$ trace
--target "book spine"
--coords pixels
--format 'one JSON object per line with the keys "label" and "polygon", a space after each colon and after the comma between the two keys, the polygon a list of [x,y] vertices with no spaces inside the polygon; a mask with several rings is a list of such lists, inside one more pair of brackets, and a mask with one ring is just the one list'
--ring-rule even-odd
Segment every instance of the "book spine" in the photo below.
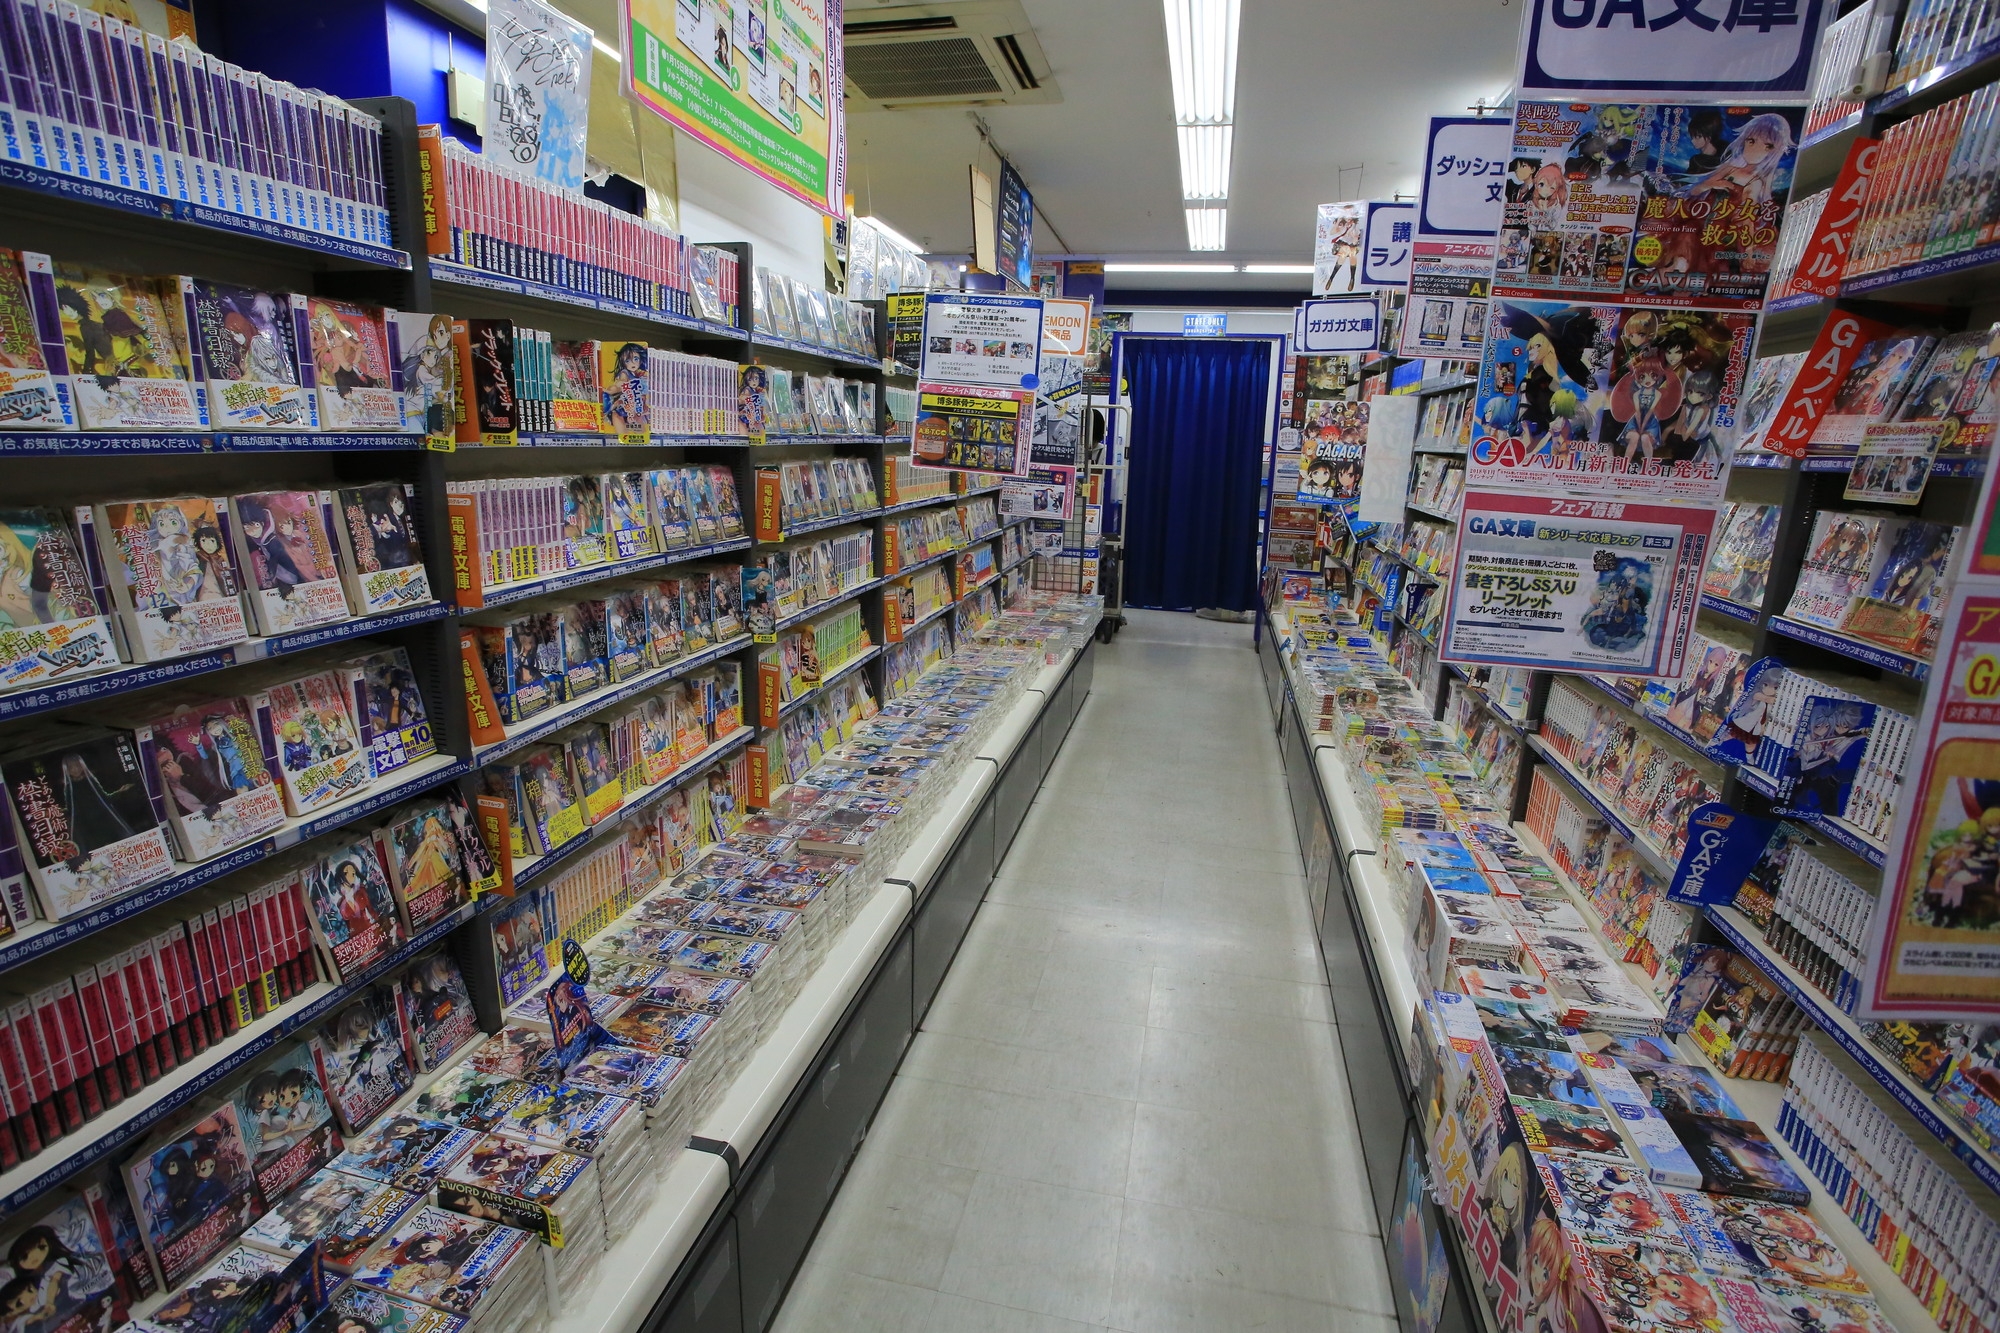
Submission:
{"label": "book spine", "polygon": [[84,59],[88,67],[103,124],[103,135],[111,156],[112,180],[122,188],[152,193],[140,159],[136,119],[127,120],[128,110],[115,77],[106,22],[102,13],[78,9],[83,29]]}
{"label": "book spine", "polygon": [[0,153],[9,159],[46,170],[53,167],[36,86],[33,63],[14,0],[0,0],[0,77],[5,83],[5,95],[0,97]]}

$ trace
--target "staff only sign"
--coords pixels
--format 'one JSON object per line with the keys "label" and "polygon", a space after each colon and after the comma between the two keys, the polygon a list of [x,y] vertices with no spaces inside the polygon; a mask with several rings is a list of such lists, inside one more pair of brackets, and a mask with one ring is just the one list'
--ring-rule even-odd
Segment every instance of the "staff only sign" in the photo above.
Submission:
{"label": "staff only sign", "polygon": [[1834,0],[1529,0],[1525,10],[1517,97],[1522,100],[1652,101],[1802,103],[1808,99],[1809,81],[1823,26],[1835,12]]}

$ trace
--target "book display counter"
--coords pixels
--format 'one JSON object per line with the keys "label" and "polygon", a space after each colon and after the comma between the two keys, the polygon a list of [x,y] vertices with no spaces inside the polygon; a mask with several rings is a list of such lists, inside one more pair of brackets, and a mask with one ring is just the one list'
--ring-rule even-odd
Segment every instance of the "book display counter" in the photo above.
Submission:
{"label": "book display counter", "polygon": [[[48,47],[103,56],[88,106],[56,83],[0,78],[0,943],[0,1290],[34,1328],[294,1333],[311,1321],[451,1332],[765,1327],[1088,684],[1096,600],[1032,592],[992,478],[913,466],[914,370],[896,363],[881,299],[851,300],[759,265],[748,243],[701,245],[581,193],[498,173],[395,97],[345,101],[275,80],[87,8],[24,5],[0,16],[0,73]],[[928,269],[883,239],[869,293],[923,292]]]}
{"label": "book display counter", "polygon": [[[1449,1292],[1438,1327],[1501,1328],[1540,1281],[1540,1300],[1602,1301],[1587,1279],[1569,1284],[1479,1258],[1556,1242],[1583,1262],[1609,1225],[1630,1245],[1635,1216],[1659,1222],[1653,1245],[1693,1255],[1717,1311],[1739,1322],[1745,1284],[1832,1304],[1857,1325],[1915,1330],[1963,1325],[1990,1269],[1955,1266],[1936,1234],[1905,1212],[1895,1247],[1880,1243],[1884,1221],[1905,1201],[1882,1202],[1883,1174],[1869,1181],[1870,1152],[1899,1153],[1902,1179],[1957,1200],[1956,1222],[1994,1215],[1978,1195],[1990,1188],[1855,1060],[1856,1024],[1790,1025],[1790,1061],[1754,1056],[1756,1025],[1717,1025],[1719,991],[1674,1032],[1693,996],[1627,959],[1617,931],[1529,821],[1509,823],[1465,758],[1364,633],[1339,630],[1323,608],[1279,601],[1271,607],[1271,639],[1260,645],[1351,1085],[1393,1090],[1355,1103],[1374,1204],[1392,1273],[1448,1264]],[[1481,1181],[1486,1165],[1521,1152],[1532,1175],[1526,1203],[1498,1205]],[[1880,1120],[1858,1156],[1826,1129],[1800,1127],[1838,1098],[1840,1115]],[[1768,989],[1745,972],[1728,976],[1763,1002],[1816,994],[1795,973]],[[1728,1246],[1704,1250],[1690,1216],[1735,1218]],[[1730,1154],[1705,1155],[1701,1120],[1733,1120]],[[1755,1247],[1748,1217],[1794,1238],[1793,1247]],[[1411,1157],[1439,1183],[1439,1199],[1410,1186]],[[1489,951],[1469,938],[1504,921],[1500,947]],[[1578,1162],[1589,1164],[1590,1189],[1572,1189]],[[1931,1271],[1951,1272],[1949,1293],[1925,1280]],[[1478,879],[1518,893],[1465,892]],[[1544,1063],[1571,1075],[1544,1082]],[[1626,1097],[1634,1073],[1643,1095]]]}

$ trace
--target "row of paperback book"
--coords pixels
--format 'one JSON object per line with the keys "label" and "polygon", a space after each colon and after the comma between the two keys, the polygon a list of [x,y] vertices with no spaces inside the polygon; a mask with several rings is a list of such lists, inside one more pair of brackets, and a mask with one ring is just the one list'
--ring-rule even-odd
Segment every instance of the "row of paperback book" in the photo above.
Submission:
{"label": "row of paperback book", "polygon": [[[1891,1327],[1851,1258],[1811,1211],[1812,1192],[1730,1089],[1730,1076],[1782,1081],[1804,1017],[1744,959],[1723,953],[1676,958],[1649,986],[1624,972],[1618,938],[1570,893],[1561,874],[1491,813],[1473,784],[1447,781],[1462,759],[1346,609],[1289,600],[1278,629],[1300,698],[1323,698],[1365,810],[1380,810],[1386,847],[1378,860],[1407,897],[1421,1005],[1414,1034],[1419,1104],[1433,1175],[1454,1225],[1463,1229],[1487,1296],[1503,1322],[1546,1319],[1555,1327],[1651,1328],[1662,1310],[1690,1327],[1764,1326],[1807,1316],[1880,1331]],[[1576,855],[1608,870],[1605,826],[1580,807],[1551,811],[1540,769],[1529,822],[1563,826]],[[1635,891],[1660,897],[1658,881]]]}
{"label": "row of paperback book", "polygon": [[244,695],[216,697],[194,684],[136,698],[123,708],[100,706],[90,720],[53,718],[16,732],[0,755],[10,818],[0,835],[0,885],[10,929],[22,928],[36,917],[55,922],[69,919],[274,833],[286,823],[354,799],[436,753],[428,710],[403,649],[361,647],[248,666],[230,680]]}
{"label": "row of paperback book", "polygon": [[0,19],[0,48],[6,63],[0,82],[0,158],[98,184],[378,247],[392,247],[379,121],[342,101],[252,71],[201,50],[190,40],[148,33],[137,23],[68,1],[47,5],[10,4]]}
{"label": "row of paperback book", "polygon": [[756,539],[767,542],[782,540],[787,529],[798,525],[871,512],[880,504],[873,468],[866,458],[835,458],[797,461],[756,469],[755,480]]}
{"label": "row of paperback book", "polygon": [[[586,1292],[600,1259],[635,1224],[658,1174],[682,1149],[691,1119],[716,1098],[936,800],[1043,655],[1020,647],[974,646],[915,685],[897,714],[872,720],[751,828],[738,812],[720,813],[706,856],[669,866],[660,825],[639,828],[571,873],[594,883],[581,897],[545,887],[507,901],[495,944],[504,975],[528,982],[508,995],[507,1026],[484,1039],[471,1026],[465,989],[449,954],[434,955],[346,1006],[305,1044],[281,1050],[222,1099],[197,1103],[121,1165],[116,1182],[88,1182],[26,1212],[7,1229],[8,1280],[35,1280],[60,1245],[72,1269],[48,1289],[50,1328],[87,1314],[115,1327],[130,1316],[138,1333],[195,1333],[221,1326],[296,1328],[324,1304],[327,1328],[528,1331]],[[593,963],[587,988],[550,965],[559,942],[586,942]],[[1096,606],[1054,606],[1064,634],[1095,622]],[[1011,638],[1041,629],[1047,613],[1020,617]],[[286,1273],[299,1278],[283,1301],[272,1303]]]}
{"label": "row of paperback book", "polygon": [[460,604],[479,607],[487,591],[547,579],[576,570],[649,559],[660,554],[738,540],[746,534],[734,473],[724,465],[658,468],[646,471],[460,480],[447,483],[446,502],[452,516],[453,563],[461,570]]}
{"label": "row of paperback book", "polygon": [[759,332],[869,360],[879,359],[877,326],[873,307],[816,289],[764,267],[754,271],[752,329]]}
{"label": "row of paperback book", "polygon": [[768,771],[766,780],[775,787],[801,780],[820,761],[855,736],[855,728],[877,714],[880,708],[866,673],[855,672],[817,691],[804,705],[786,712],[775,731],[775,743],[767,737],[764,747]]}
{"label": "row of paperback book", "polygon": [[733,564],[681,569],[673,577],[638,576],[576,599],[557,594],[510,613],[494,613],[469,620],[462,631],[468,654],[468,706],[477,744],[500,740],[500,727],[528,722],[544,713],[638,679],[746,636],[741,601],[745,571]]}
{"label": "row of paperback book", "polygon": [[262,491],[223,497],[184,496],[78,505],[69,523],[53,510],[0,510],[0,566],[7,592],[0,605],[0,689],[23,689],[97,674],[128,662],[157,662],[245,643],[252,635],[274,636],[422,607],[434,601],[410,511],[411,493],[399,482],[322,491]]}
{"label": "row of paperback book", "polygon": [[766,726],[771,725],[780,707],[793,702],[873,645],[858,604],[852,603],[781,634],[775,648],[760,655],[759,670],[760,716]]}
{"label": "row of paperback book", "polygon": [[826,534],[793,540],[778,547],[759,551],[744,568],[746,617],[751,632],[763,641],[775,631],[776,623],[834,601],[877,578],[874,533],[865,526],[842,527]]}
{"label": "row of paperback book", "polygon": [[641,698],[627,701],[600,721],[577,723],[543,742],[519,750],[484,770],[483,795],[504,804],[508,854],[518,862],[549,855],[607,825],[623,808],[627,797],[670,780],[700,758],[709,747],[742,729],[740,668],[732,661],[673,681]]}

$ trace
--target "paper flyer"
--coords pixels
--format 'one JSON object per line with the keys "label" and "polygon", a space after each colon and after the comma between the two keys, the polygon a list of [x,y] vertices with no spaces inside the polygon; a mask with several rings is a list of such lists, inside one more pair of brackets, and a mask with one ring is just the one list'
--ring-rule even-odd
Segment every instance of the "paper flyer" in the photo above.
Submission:
{"label": "paper flyer", "polygon": [[1359,282],[1365,201],[1319,204],[1316,216],[1313,294],[1321,296],[1353,292]]}
{"label": "paper flyer", "polygon": [[1944,429],[1944,421],[1878,422],[1865,427],[1859,451],[1850,468],[1842,498],[1851,501],[1864,501],[1913,507],[1920,504]]}
{"label": "paper flyer", "polygon": [[1036,395],[1029,389],[1011,389],[959,384],[919,382],[912,462],[918,468],[1025,475],[1030,464]]}
{"label": "paper flyer", "polygon": [[1677,679],[1683,672],[1716,512],[1708,508],[1674,504],[1575,499],[1470,489],[1465,493],[1440,654],[1447,661]]}
{"label": "paper flyer", "polygon": [[958,292],[937,292],[926,297],[921,378],[928,381],[1034,389],[1037,384],[1042,338],[1043,304],[1040,298],[995,296]]}
{"label": "paper flyer", "polygon": [[1477,417],[1468,456],[1467,486],[1719,504],[1723,496],[1756,321],[1754,314],[1535,300],[1495,300],[1476,395]]}

